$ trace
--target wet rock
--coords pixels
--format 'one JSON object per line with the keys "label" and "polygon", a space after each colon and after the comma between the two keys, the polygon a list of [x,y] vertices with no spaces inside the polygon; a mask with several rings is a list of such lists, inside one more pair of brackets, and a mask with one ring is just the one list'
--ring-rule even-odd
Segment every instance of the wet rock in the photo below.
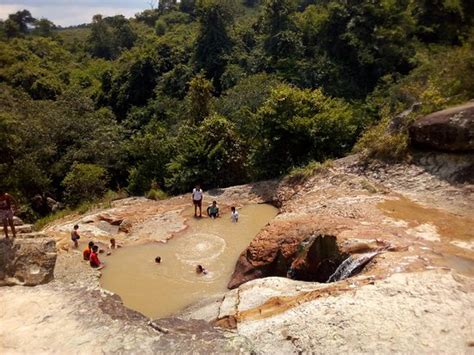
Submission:
{"label": "wet rock", "polygon": [[0,285],[18,285],[33,286],[46,283],[53,279],[57,254],[55,241],[49,238],[41,238],[37,239],[31,238],[18,238],[14,239],[0,239]]}
{"label": "wet rock", "polygon": [[409,132],[411,143],[416,146],[444,151],[456,152],[469,151],[474,150],[474,101],[469,103],[433,113],[419,120],[409,127]]}
{"label": "wet rock", "polygon": [[291,278],[299,280],[308,281],[326,282],[339,266],[349,255],[341,252],[337,244],[337,240],[335,236],[327,235],[314,235],[302,243],[301,242],[299,254],[292,263],[290,268]]}

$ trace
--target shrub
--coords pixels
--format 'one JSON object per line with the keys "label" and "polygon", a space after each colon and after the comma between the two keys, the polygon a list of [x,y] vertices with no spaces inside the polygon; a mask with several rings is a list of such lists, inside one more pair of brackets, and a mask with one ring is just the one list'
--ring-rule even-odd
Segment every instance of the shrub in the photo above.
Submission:
{"label": "shrub", "polygon": [[64,187],[66,198],[69,204],[75,206],[84,201],[91,201],[103,195],[105,191],[108,178],[105,169],[99,166],[92,164],[85,164],[75,163],[70,171],[66,176],[62,182],[62,186]]}
{"label": "shrub", "polygon": [[312,161],[306,165],[302,167],[297,167],[292,169],[285,179],[287,183],[294,184],[299,184],[304,182],[316,174],[325,171],[331,167],[332,167],[332,160],[327,160],[323,163]]}
{"label": "shrub", "polygon": [[160,189],[151,189],[147,192],[146,197],[146,198],[157,201],[159,200],[163,200],[168,198],[168,195]]}

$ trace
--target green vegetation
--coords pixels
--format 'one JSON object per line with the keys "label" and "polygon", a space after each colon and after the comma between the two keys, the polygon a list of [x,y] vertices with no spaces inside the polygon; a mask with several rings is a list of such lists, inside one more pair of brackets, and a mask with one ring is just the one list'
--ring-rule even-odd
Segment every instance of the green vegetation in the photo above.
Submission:
{"label": "green vegetation", "polygon": [[[65,29],[57,27],[46,19],[36,19],[27,10],[15,12],[0,24],[0,186],[16,196],[30,212],[34,196],[49,196],[71,208],[95,201],[108,189],[161,199],[168,194],[185,192],[198,182],[206,189],[289,175],[294,181],[303,180],[320,169],[319,163],[356,151],[371,159],[404,159],[409,153],[407,127],[417,116],[474,98],[474,3],[469,0],[432,1],[310,0],[183,0],[179,1],[160,1],[158,8],[146,10],[132,18],[94,16],[89,24]],[[421,102],[419,109],[401,117],[395,128],[392,123],[394,116]],[[45,211],[37,211],[28,215],[40,217]]]}

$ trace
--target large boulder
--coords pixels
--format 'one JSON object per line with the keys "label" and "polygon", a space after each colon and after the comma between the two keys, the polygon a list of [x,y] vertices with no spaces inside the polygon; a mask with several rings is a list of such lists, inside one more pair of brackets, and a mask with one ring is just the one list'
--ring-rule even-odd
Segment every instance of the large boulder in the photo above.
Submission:
{"label": "large boulder", "polygon": [[39,238],[32,238],[0,239],[0,286],[9,285],[16,285],[33,286],[46,283],[52,280],[54,276],[54,269],[57,255],[56,250],[56,244],[54,240],[43,236],[39,234]]}
{"label": "large boulder", "polygon": [[422,148],[428,148],[442,151],[457,152],[470,151],[474,150],[474,101],[469,103],[433,113],[420,119],[409,127],[409,134],[412,145]]}

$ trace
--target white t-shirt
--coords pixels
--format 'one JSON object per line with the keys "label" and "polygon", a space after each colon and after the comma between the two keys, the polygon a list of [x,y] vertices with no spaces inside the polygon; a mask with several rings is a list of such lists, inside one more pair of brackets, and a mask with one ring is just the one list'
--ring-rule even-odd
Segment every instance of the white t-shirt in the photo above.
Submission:
{"label": "white t-shirt", "polygon": [[236,222],[238,221],[239,215],[238,211],[234,211],[236,212],[231,212],[231,221],[235,223]]}
{"label": "white t-shirt", "polygon": [[193,195],[192,193],[193,199],[193,200],[198,201],[202,199],[203,193],[202,189],[198,189],[194,188],[193,191]]}

